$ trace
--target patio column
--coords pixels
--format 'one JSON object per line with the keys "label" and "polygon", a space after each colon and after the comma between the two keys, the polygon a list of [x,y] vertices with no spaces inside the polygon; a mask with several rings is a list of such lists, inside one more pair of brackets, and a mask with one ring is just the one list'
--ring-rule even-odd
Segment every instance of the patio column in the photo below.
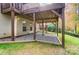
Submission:
{"label": "patio column", "polygon": [[42,19],[42,37],[44,34],[44,19]]}
{"label": "patio column", "polygon": [[39,29],[40,31],[40,27],[41,27],[39,22]]}
{"label": "patio column", "polygon": [[62,10],[62,17],[61,15],[62,21],[62,46],[64,49],[65,45],[65,24],[64,13],[64,7]]}
{"label": "patio column", "polygon": [[34,34],[33,39],[36,40],[36,24],[35,13],[33,13],[33,18],[34,30]]}
{"label": "patio column", "polygon": [[15,13],[13,8],[13,4],[10,5],[12,5],[11,8],[11,37],[13,42],[15,38],[15,33],[14,29],[15,29],[14,25],[15,21]]}
{"label": "patio column", "polygon": [[45,21],[45,31],[47,34],[47,23]]}
{"label": "patio column", "polygon": [[57,37],[58,35],[58,17],[57,19]]}

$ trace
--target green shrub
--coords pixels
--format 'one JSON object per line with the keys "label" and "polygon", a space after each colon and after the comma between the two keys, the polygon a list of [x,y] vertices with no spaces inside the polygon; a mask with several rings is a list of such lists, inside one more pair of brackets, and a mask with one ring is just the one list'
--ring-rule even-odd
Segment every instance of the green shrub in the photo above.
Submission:
{"label": "green shrub", "polygon": [[56,25],[52,24],[48,24],[48,31],[53,32],[56,30]]}
{"label": "green shrub", "polygon": [[73,32],[64,31],[66,32],[64,33],[75,37],[79,37],[79,34],[77,34]]}

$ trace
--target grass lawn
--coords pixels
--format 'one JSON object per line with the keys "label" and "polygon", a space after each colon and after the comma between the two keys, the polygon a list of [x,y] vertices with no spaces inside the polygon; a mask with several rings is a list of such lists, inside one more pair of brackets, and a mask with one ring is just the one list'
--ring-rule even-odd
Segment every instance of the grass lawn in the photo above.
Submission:
{"label": "grass lawn", "polygon": [[79,56],[79,38],[74,37],[67,35],[65,35],[65,41],[66,49],[65,49],[68,54],[78,54]]}
{"label": "grass lawn", "polygon": [[7,54],[11,54],[9,55],[14,54],[44,54],[46,55],[51,54],[65,54],[64,49],[63,50],[60,46],[56,46],[52,44],[43,43],[37,42],[29,42],[27,43],[12,43],[0,44],[0,54],[4,54],[2,55]]}
{"label": "grass lawn", "polygon": [[[79,56],[79,51],[78,53],[79,49],[79,38],[68,35],[65,34],[65,50],[66,54],[74,54],[72,55],[78,54]],[[59,39],[62,39],[61,38],[61,34],[59,32]],[[60,40],[60,41],[61,41],[62,40]]]}
{"label": "grass lawn", "polygon": [[79,54],[79,38],[74,37],[67,35],[65,35],[65,45],[66,45],[64,50],[61,46],[58,46],[51,44],[44,43],[36,42],[20,43],[1,43],[0,46],[0,53],[1,55],[4,54],[2,55],[8,54],[6,55],[17,54],[42,54],[46,55],[50,54],[48,55],[53,54],[58,54],[56,55],[61,54]]}

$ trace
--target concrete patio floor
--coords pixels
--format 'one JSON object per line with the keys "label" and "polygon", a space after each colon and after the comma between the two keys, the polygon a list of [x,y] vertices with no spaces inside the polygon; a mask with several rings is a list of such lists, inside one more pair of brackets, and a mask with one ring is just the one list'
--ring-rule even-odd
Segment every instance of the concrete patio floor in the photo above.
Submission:
{"label": "concrete patio floor", "polygon": [[[42,34],[38,32],[37,34],[36,32],[36,41],[42,42],[55,44],[60,45],[61,44],[57,36],[55,34],[54,36],[47,33],[48,34],[45,33],[42,37]],[[35,41],[33,38],[33,33],[29,34],[27,34],[27,35],[15,38],[15,41],[13,42],[24,42]],[[11,41],[11,38],[7,38],[3,39],[0,39],[0,42],[7,42]]]}

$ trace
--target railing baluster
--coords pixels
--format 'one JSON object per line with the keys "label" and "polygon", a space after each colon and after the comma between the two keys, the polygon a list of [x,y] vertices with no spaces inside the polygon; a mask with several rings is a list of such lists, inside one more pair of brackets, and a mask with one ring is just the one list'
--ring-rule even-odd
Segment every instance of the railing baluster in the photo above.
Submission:
{"label": "railing baluster", "polygon": [[[17,11],[21,11],[22,10],[22,4],[21,3],[13,3],[14,5],[14,9],[17,10],[17,11],[15,11],[16,13]],[[3,11],[3,10],[7,10],[8,9],[10,10],[11,9],[11,4],[10,3],[4,3],[2,4],[2,9],[1,10]],[[9,8],[10,8],[10,9]]]}
{"label": "railing baluster", "polygon": [[5,9],[9,8],[10,6],[10,4],[8,3],[4,3],[6,4],[3,4],[2,8]]}

